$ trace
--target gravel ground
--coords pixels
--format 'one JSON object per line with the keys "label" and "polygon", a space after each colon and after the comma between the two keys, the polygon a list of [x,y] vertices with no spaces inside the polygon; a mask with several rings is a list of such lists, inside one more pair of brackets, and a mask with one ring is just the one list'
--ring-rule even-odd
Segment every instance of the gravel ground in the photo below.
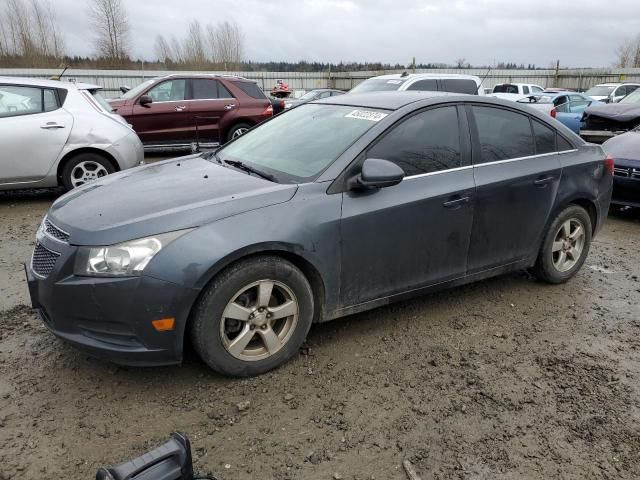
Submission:
{"label": "gravel ground", "polygon": [[280,369],[258,378],[231,381],[211,373],[191,352],[181,367],[147,369],[123,368],[85,356],[50,335],[30,311],[21,263],[30,253],[37,224],[57,192],[0,194],[0,439],[0,479],[93,478],[97,467],[129,459],[160,443],[175,429],[190,435],[198,471],[215,473],[220,479],[405,479],[401,460],[409,459],[424,479],[636,479],[640,477],[640,212],[627,211],[613,215],[595,242],[583,270],[568,285],[552,286],[539,283],[523,272],[389,306],[312,328],[307,344],[298,357]]}

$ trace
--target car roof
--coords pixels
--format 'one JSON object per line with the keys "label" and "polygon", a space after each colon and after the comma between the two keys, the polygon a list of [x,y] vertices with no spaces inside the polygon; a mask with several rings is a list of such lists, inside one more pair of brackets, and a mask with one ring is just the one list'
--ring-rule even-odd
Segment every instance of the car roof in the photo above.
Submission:
{"label": "car roof", "polygon": [[244,81],[253,83],[257,83],[257,81],[248,79],[244,77],[236,75],[218,74],[196,73],[180,73],[176,74],[170,74],[165,76],[159,77],[154,78],[154,80],[160,79],[175,78],[201,78],[208,79],[215,78],[220,79],[220,78],[232,80],[237,81]]}
{"label": "car roof", "polygon": [[399,109],[411,103],[418,101],[436,97],[444,97],[453,96],[457,97],[462,95],[444,92],[428,91],[388,91],[384,92],[348,93],[343,95],[331,97],[311,102],[309,103],[344,105],[348,106],[394,110]]}
{"label": "car roof", "polygon": [[[96,85],[83,84],[78,84],[66,81],[45,79],[28,77],[14,77],[0,76],[0,83],[17,84],[22,85],[43,87],[56,88],[62,88],[69,89],[73,88],[90,89],[94,89],[103,88]],[[79,86],[83,85],[83,87]]]}
{"label": "car roof", "polygon": [[440,79],[454,79],[458,78],[461,79],[465,79],[480,80],[479,77],[473,75],[461,74],[432,73],[404,73],[402,74],[390,74],[373,77],[371,79],[401,79],[405,80],[422,79],[429,79],[433,78]]}
{"label": "car roof", "polygon": [[589,88],[604,86],[608,87],[610,86],[612,87],[624,85],[640,85],[639,83],[631,82],[613,82],[609,83],[603,83],[595,85]]}

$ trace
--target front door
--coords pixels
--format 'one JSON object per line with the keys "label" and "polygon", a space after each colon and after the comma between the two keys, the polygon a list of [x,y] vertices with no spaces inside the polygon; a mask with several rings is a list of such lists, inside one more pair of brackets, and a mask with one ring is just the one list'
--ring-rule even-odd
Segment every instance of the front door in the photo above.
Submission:
{"label": "front door", "polygon": [[396,186],[370,191],[351,191],[343,193],[343,210],[341,223],[342,261],[341,302],[346,307],[464,275],[473,218],[473,198],[474,184],[464,111],[460,108],[452,105],[422,111],[394,126],[365,153],[366,158],[380,158],[394,162],[405,171],[406,178]]}
{"label": "front door", "polygon": [[524,114],[507,109],[489,106],[467,107],[474,141],[474,174],[476,186],[476,198],[473,229],[468,260],[468,272],[473,273],[512,263],[534,255],[554,201],[560,180],[561,166],[556,149],[556,130]]}
{"label": "front door", "polygon": [[147,93],[153,100],[151,104],[142,105],[137,101],[132,111],[134,129],[142,141],[146,144],[183,144],[190,143],[195,137],[194,127],[189,116],[189,105],[186,99],[187,79],[172,79],[161,82],[150,89]]}
{"label": "front door", "polygon": [[66,143],[73,126],[73,117],[61,107],[55,90],[30,86],[0,85],[0,184],[5,184],[36,181],[45,177],[54,165]]}

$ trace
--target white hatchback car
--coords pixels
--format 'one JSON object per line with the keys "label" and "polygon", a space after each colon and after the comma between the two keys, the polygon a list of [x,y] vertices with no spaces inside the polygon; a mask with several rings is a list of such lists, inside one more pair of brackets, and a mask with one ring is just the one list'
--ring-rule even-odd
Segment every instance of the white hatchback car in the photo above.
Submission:
{"label": "white hatchback car", "polygon": [[136,134],[123,118],[113,113],[107,103],[100,95],[98,86],[57,81],[22,78],[0,77],[0,190],[62,186],[68,190],[113,172],[130,168],[144,163],[143,145]]}

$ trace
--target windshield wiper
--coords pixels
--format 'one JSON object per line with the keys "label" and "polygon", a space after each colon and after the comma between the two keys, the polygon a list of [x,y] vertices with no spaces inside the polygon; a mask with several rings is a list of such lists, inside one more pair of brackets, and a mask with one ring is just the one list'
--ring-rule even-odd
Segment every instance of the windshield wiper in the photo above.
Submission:
{"label": "windshield wiper", "polygon": [[276,177],[268,173],[262,171],[246,164],[241,161],[235,160],[223,160],[223,162],[234,167],[244,171],[248,173],[252,173],[272,182],[277,182]]}

